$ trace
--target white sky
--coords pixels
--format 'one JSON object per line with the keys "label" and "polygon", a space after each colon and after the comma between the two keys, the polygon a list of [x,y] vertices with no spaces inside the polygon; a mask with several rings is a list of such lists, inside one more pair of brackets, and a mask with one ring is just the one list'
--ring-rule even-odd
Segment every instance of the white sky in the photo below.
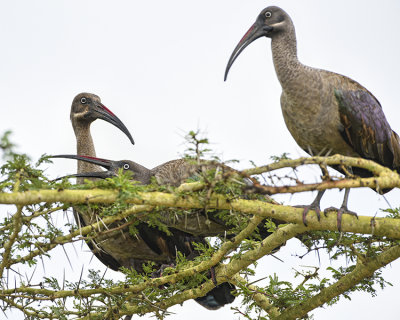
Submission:
{"label": "white sky", "polygon": [[[364,85],[378,98],[393,129],[400,131],[398,92],[399,57],[400,1],[373,1],[308,1],[284,0],[275,2],[226,0],[197,2],[178,0],[128,1],[74,0],[56,1],[30,0],[10,1],[0,0],[0,52],[1,132],[11,129],[19,150],[32,156],[35,160],[42,154],[75,153],[75,139],[69,119],[70,106],[74,95],[85,91],[100,95],[103,103],[119,116],[131,132],[136,142],[135,146],[115,127],[99,121],[91,127],[99,157],[114,159],[131,159],[150,168],[177,157],[183,150],[183,133],[199,128],[206,130],[215,150],[226,160],[234,158],[241,160],[240,167],[248,167],[250,159],[259,164],[269,163],[269,156],[289,152],[293,157],[304,155],[291,137],[284,124],[279,105],[280,87],[273,70],[269,39],[259,39],[243,52],[232,67],[227,83],[222,82],[225,66],[233,49],[263,8],[269,5],[279,5],[290,14],[296,26],[299,56],[303,63],[347,75]],[[366,294],[352,295],[352,302],[344,301],[333,307],[314,311],[316,319],[360,318],[367,319],[396,319],[395,302],[400,290],[398,262],[385,269],[384,274],[395,285],[373,298]],[[259,277],[275,273],[288,278],[291,264],[318,265],[315,255],[298,261],[291,255],[302,250],[294,239],[277,255],[285,261],[285,265],[268,256],[259,266]],[[386,204],[382,197],[367,189],[351,192],[349,208],[363,215],[373,215]],[[174,307],[171,319],[238,318],[229,307],[211,313],[193,302],[186,302],[183,307]],[[73,172],[77,166],[74,161],[58,160],[46,170],[52,177]],[[61,255],[48,261],[47,273],[53,272],[52,263],[63,264],[73,279],[79,279],[80,267],[71,270],[65,258]],[[323,199],[321,208],[340,205],[343,194],[331,191]],[[286,199],[290,204],[309,203],[315,195],[305,194]],[[399,191],[393,191],[386,196],[393,207],[399,207]],[[102,268],[101,264],[91,261],[89,268]],[[79,260],[90,259],[90,255],[79,253]],[[310,178],[317,177],[318,171],[309,170]],[[321,267],[325,268],[327,261],[323,259]]]}

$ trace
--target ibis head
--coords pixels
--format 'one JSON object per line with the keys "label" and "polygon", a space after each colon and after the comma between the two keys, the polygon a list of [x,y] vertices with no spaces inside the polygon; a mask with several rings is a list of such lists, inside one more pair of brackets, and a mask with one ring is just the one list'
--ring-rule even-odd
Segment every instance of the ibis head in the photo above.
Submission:
{"label": "ibis head", "polygon": [[225,72],[224,80],[226,81],[228,74],[229,70],[234,62],[243,50],[254,41],[259,38],[264,36],[271,38],[277,36],[287,30],[289,28],[294,26],[290,17],[285,11],[278,7],[274,6],[270,6],[262,10],[258,16],[255,22],[245,34],[239,42],[232,53],[227,65]]}
{"label": "ibis head", "polygon": [[107,169],[104,171],[82,172],[80,173],[68,175],[68,177],[93,178],[99,178],[103,179],[115,176],[117,175],[120,169],[132,175],[132,179],[138,181],[143,184],[150,184],[151,171],[135,162],[128,160],[119,160],[117,161],[88,156],[72,155],[65,154],[61,155],[54,155],[49,158],[66,158],[78,160],[97,165]]}
{"label": "ibis head", "polygon": [[73,124],[89,124],[97,119],[101,119],[110,123],[118,128],[128,137],[132,144],[134,144],[134,141],[129,131],[120,119],[112,112],[105,106],[101,103],[101,99],[96,95],[89,93],[79,93],[74,99],[72,104],[71,109],[70,117]]}

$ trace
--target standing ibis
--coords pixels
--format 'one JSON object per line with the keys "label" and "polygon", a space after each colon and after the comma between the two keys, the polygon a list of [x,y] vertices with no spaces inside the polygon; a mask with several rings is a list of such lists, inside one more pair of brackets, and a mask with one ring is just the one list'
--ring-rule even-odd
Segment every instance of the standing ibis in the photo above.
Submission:
{"label": "standing ibis", "polygon": [[[286,125],[294,139],[303,150],[312,155],[328,153],[371,159],[396,171],[400,166],[400,145],[399,136],[393,131],[388,123],[378,100],[366,89],[355,81],[345,76],[324,70],[310,67],[303,64],[298,60],[295,30],[293,23],[289,15],[279,7],[271,6],[261,11],[255,22],[240,41],[234,50],[227,65],[225,73],[225,80],[233,63],[242,51],[255,40],[263,36],[271,38],[272,54],[275,70],[282,88],[281,101],[282,112]],[[305,207],[303,214],[303,221],[306,225],[306,215],[309,209],[315,209],[319,219],[320,213],[320,200],[324,191],[320,191],[311,205]],[[347,208],[349,189],[346,189],[343,203],[338,211],[338,229],[341,230],[341,218],[343,213],[357,214],[350,212]],[[353,173],[362,177],[372,176],[370,172],[357,168],[349,168]]]}
{"label": "standing ibis", "polygon": [[[137,263],[143,263],[149,261],[155,262],[158,267],[171,263],[176,257],[176,252],[178,251],[185,255],[188,259],[192,259],[200,254],[194,247],[193,242],[207,244],[204,237],[196,236],[180,230],[170,227],[169,229],[170,233],[169,235],[155,227],[151,227],[145,223],[140,223],[137,227],[139,237],[135,237],[130,234],[128,227],[122,230],[124,236],[119,235],[110,241],[107,239],[100,245],[114,261],[116,265],[109,265],[107,261],[101,261],[115,270],[122,266],[135,268],[138,272],[142,272],[142,266]],[[93,157],[70,155],[56,155],[51,158],[67,158],[74,159],[85,162],[92,165],[104,167],[106,171],[97,171],[90,172],[86,171],[71,175],[68,177],[87,178],[105,178],[116,176],[119,170],[122,169],[132,174],[132,179],[144,185],[151,183],[151,177],[155,177],[160,184],[178,186],[188,178],[196,174],[199,170],[199,166],[192,164],[185,160],[181,159],[170,161],[151,170],[132,161],[127,160],[115,161]],[[228,283],[222,283],[209,292],[204,296],[195,299],[199,304],[208,309],[213,310],[218,309],[226,304],[233,302],[234,297],[231,292],[235,287]],[[119,246],[115,247],[117,239],[120,241]]]}

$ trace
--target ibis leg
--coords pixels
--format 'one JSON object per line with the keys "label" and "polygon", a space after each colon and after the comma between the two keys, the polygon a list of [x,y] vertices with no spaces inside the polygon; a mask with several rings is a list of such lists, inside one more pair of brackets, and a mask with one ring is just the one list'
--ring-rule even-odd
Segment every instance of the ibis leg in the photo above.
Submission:
{"label": "ibis leg", "polygon": [[303,213],[303,222],[305,226],[307,226],[306,217],[306,216],[310,209],[315,211],[317,215],[318,221],[320,221],[320,216],[321,212],[320,207],[320,201],[322,197],[325,192],[325,190],[320,190],[322,191],[318,191],[318,193],[316,197],[313,202],[309,205],[299,205],[294,207],[304,208]]}
{"label": "ibis leg", "polygon": [[350,189],[346,187],[343,202],[339,210],[333,207],[332,207],[325,209],[326,213],[328,211],[337,211],[337,223],[338,231],[341,232],[341,228],[342,216],[344,214],[349,214],[354,216],[358,218],[358,214],[347,209],[348,203],[348,199],[350,191]]}

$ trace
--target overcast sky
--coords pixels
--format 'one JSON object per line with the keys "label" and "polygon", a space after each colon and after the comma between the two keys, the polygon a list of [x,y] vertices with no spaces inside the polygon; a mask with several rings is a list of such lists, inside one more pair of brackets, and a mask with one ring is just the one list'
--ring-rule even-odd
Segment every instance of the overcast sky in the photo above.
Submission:
{"label": "overcast sky", "polygon": [[[263,38],[256,41],[243,52],[232,67],[227,83],[223,81],[225,66],[233,49],[264,7],[271,5],[279,5],[290,14],[296,27],[300,60],[305,64],[330,70],[349,76],[366,87],[378,98],[393,129],[400,132],[400,117],[398,97],[400,6],[400,1],[351,1],[285,0],[272,2],[227,0],[210,1],[169,0],[138,1],[64,0],[8,1],[0,0],[0,52],[1,132],[10,129],[20,152],[28,153],[35,161],[42,154],[76,153],[75,139],[69,117],[72,98],[80,92],[91,92],[100,96],[103,103],[122,119],[137,143],[133,147],[127,138],[113,126],[100,121],[93,123],[92,130],[98,157],[114,159],[130,159],[150,168],[177,157],[184,149],[182,136],[190,130],[203,129],[213,143],[212,148],[225,159],[240,159],[239,168],[250,167],[249,160],[265,165],[271,156],[289,152],[292,157],[305,156],[286,129],[280,110],[279,98],[281,90],[273,68],[269,39]],[[395,304],[400,291],[399,269],[400,263],[396,262],[384,270],[384,275],[395,285],[372,298],[366,294],[352,295],[353,301],[344,301],[332,307],[315,311],[315,319],[361,318],[365,319],[396,318]],[[318,265],[318,259],[312,255],[300,261],[293,257],[294,252],[303,252],[297,240],[293,240],[276,255],[285,261],[284,265],[271,257],[266,257],[260,265],[258,276],[263,277],[277,272],[284,279],[290,279],[291,265]],[[377,210],[388,206],[383,198],[367,188],[350,193],[349,208],[363,215],[385,216]],[[205,317],[238,319],[229,306],[214,312],[205,310],[192,301],[171,309],[177,314],[170,319],[201,319]],[[58,160],[46,170],[51,177],[74,172],[76,165],[75,161]],[[50,265],[62,263],[72,280],[78,280],[81,267],[70,268],[65,258],[61,255],[48,261],[47,275],[54,271]],[[331,190],[323,199],[322,208],[341,205],[343,194]],[[289,204],[309,204],[315,195],[309,194],[279,199]],[[90,254],[82,252],[78,247],[79,259],[87,262],[89,268],[104,268],[93,259],[89,264]],[[391,205],[398,208],[400,192],[392,191],[386,196]],[[309,169],[309,179],[316,179],[319,173]],[[320,268],[326,268],[329,264],[324,257]],[[110,271],[109,276],[119,276]]]}

